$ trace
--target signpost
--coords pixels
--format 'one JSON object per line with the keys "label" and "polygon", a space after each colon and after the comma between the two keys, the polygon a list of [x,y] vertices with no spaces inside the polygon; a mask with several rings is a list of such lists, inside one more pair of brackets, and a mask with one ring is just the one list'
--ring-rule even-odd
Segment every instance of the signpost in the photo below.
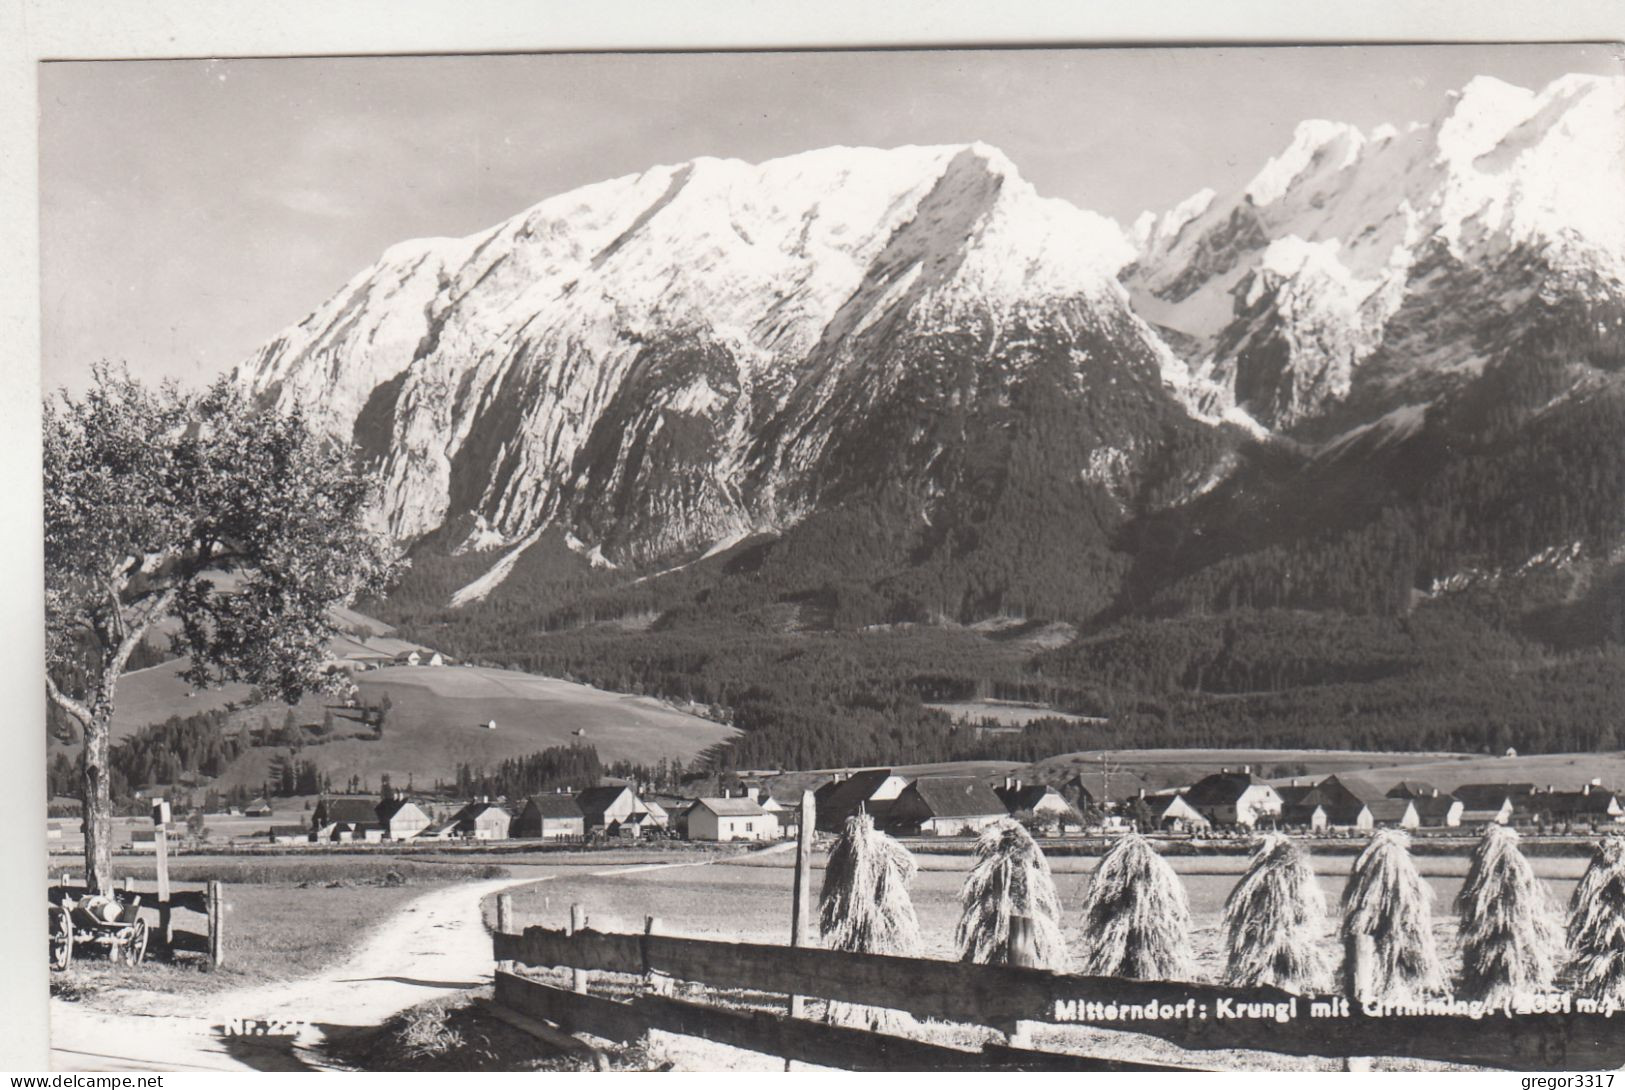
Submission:
{"label": "signpost", "polygon": [[169,878],[167,862],[167,826],[170,820],[170,805],[166,799],[159,797],[153,799],[152,816],[154,823],[154,840],[155,844],[157,893],[159,908],[159,933],[161,944],[166,952],[171,949],[173,939],[171,917]]}

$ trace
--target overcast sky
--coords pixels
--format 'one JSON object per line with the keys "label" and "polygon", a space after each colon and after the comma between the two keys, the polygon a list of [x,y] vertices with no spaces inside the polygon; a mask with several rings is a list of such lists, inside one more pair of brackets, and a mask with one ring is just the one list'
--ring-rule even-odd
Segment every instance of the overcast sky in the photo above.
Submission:
{"label": "overcast sky", "polygon": [[785,54],[558,55],[146,62],[52,63],[41,67],[42,306],[45,383],[80,388],[96,359],[125,360],[138,375],[205,382],[305,315],[388,246],[405,238],[471,233],[574,186],[704,154],[758,160],[834,144],[887,146],[981,140],[1002,148],[1039,191],[1130,222],[1142,209],[1163,210],[1199,188],[1240,186],[1287,141],[1297,121],[1318,116],[1361,125],[1429,120],[1445,107],[1447,92],[1481,73],[1533,88],[1569,71],[1619,73],[1619,61],[1601,46],[1440,46],[1400,47]]}

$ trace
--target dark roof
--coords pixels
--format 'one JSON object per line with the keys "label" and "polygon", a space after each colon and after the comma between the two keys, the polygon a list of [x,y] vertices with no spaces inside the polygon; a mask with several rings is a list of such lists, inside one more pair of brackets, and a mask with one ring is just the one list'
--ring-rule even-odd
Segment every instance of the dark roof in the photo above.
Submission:
{"label": "dark roof", "polygon": [[1532,793],[1532,784],[1530,792],[1521,789],[1527,785],[1498,783],[1461,784],[1452,792],[1462,802],[1466,810],[1498,810],[1505,801]]}
{"label": "dark roof", "polygon": [[1426,819],[1447,817],[1452,807],[1456,806],[1460,801],[1454,795],[1446,794],[1441,794],[1436,796],[1431,795],[1414,798],[1410,800],[1416,808],[1419,818]]}
{"label": "dark roof", "polygon": [[1406,811],[1414,805],[1411,799],[1397,799],[1383,798],[1369,801],[1365,805],[1370,812],[1374,821],[1385,822],[1396,822],[1401,820],[1406,816]]}
{"label": "dark roof", "polygon": [[527,808],[534,806],[539,815],[545,818],[579,818],[583,816],[581,809],[573,795],[553,793],[531,796],[527,801]]}
{"label": "dark roof", "polygon": [[1012,813],[1022,810],[1034,810],[1048,795],[1053,794],[1066,801],[1059,791],[1049,785],[1039,784],[1033,784],[1014,787],[994,787],[994,792],[1007,811]]}
{"label": "dark roof", "polygon": [[387,822],[408,805],[413,805],[408,799],[398,798],[393,800],[378,803],[374,811],[378,820],[382,822]]}
{"label": "dark roof", "polygon": [[1318,803],[1318,797],[1312,800],[1308,798],[1316,791],[1316,785],[1310,784],[1292,784],[1276,787],[1277,794],[1281,797],[1284,807],[1306,806],[1311,812]]}
{"label": "dark roof", "polygon": [[1594,787],[1589,791],[1557,791],[1538,796],[1534,799],[1534,808],[1554,814],[1590,814],[1607,815],[1616,797],[1611,791]]}
{"label": "dark roof", "polygon": [[626,785],[605,785],[589,788],[577,794],[574,799],[583,815],[602,814],[620,798],[623,793],[632,790]]}
{"label": "dark roof", "polygon": [[303,826],[273,826],[269,828],[268,835],[272,837],[284,837],[289,836],[304,837],[309,835],[309,830]]}
{"label": "dark roof", "polygon": [[[892,769],[869,769],[856,772],[837,784],[826,797],[816,799],[816,804],[820,810],[832,816],[845,817],[856,812],[860,806],[869,802],[872,796],[893,774]],[[865,807],[872,812],[874,807]]]}
{"label": "dark roof", "polygon": [[1407,798],[1414,799],[1429,798],[1441,794],[1438,789],[1431,784],[1416,780],[1403,780],[1394,784],[1385,794],[1390,798]]}
{"label": "dark roof", "polygon": [[1194,807],[1233,805],[1248,788],[1257,785],[1268,785],[1248,772],[1222,772],[1211,774],[1196,782],[1185,794],[1186,802]]}
{"label": "dark roof", "polygon": [[318,805],[322,812],[321,816],[326,823],[359,824],[375,824],[379,822],[378,811],[379,804],[370,799],[349,797],[323,800]]}
{"label": "dark roof", "polygon": [[493,810],[507,816],[507,811],[498,804],[489,802],[471,802],[458,811],[452,820],[457,823],[474,820]]}
{"label": "dark roof", "polygon": [[1370,783],[1352,776],[1340,776],[1333,774],[1325,777],[1316,784],[1322,802],[1346,806],[1355,801],[1362,802],[1370,802],[1386,797],[1383,793]]}
{"label": "dark roof", "polygon": [[1006,813],[1004,805],[988,785],[973,777],[928,777],[915,780],[905,792],[913,791],[934,817],[954,817],[1000,815]]}

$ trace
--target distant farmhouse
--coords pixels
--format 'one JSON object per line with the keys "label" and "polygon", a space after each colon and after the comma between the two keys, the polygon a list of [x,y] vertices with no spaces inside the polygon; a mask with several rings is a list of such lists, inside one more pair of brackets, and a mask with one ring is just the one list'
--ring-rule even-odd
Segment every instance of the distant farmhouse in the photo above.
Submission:
{"label": "distant farmhouse", "polygon": [[385,839],[399,841],[413,838],[431,824],[429,816],[413,802],[398,798],[381,802],[374,809]]}
{"label": "distant farmhouse", "polygon": [[1001,785],[993,790],[1008,814],[1031,813],[1039,822],[1052,822],[1058,827],[1083,824],[1081,815],[1057,788],[1044,784],[1025,784],[1015,777],[1006,777]]}
{"label": "distant farmhouse", "polygon": [[576,801],[583,815],[587,834],[600,833],[607,836],[636,837],[641,836],[650,814],[630,785],[620,784],[589,788],[576,796]]}
{"label": "distant farmhouse", "polygon": [[692,840],[723,842],[772,840],[779,838],[779,828],[776,816],[763,809],[756,800],[746,797],[733,798],[703,798],[696,800],[686,813],[687,837]]}
{"label": "distant farmhouse", "polygon": [[1124,807],[1125,816],[1141,830],[1180,833],[1205,831],[1211,828],[1211,821],[1190,805],[1183,794],[1174,791],[1149,793],[1142,790],[1139,795],[1127,801]]}
{"label": "distant farmhouse", "polygon": [[528,799],[510,828],[511,835],[519,838],[542,839],[579,838],[585,836],[584,817],[574,796],[566,793],[532,795]]}
{"label": "distant farmhouse", "polygon": [[455,814],[451,822],[453,835],[467,839],[488,840],[506,839],[510,836],[511,816],[504,807],[483,799],[468,804]]}
{"label": "distant farmhouse", "polygon": [[1278,818],[1282,810],[1282,800],[1274,787],[1252,775],[1250,767],[1244,767],[1239,773],[1226,769],[1198,780],[1185,794],[1185,802],[1215,825],[1252,827]]}
{"label": "distant farmhouse", "polygon": [[1008,815],[1004,804],[986,783],[973,777],[923,777],[910,783],[898,796],[889,811],[889,824],[899,832],[916,835],[954,836],[977,832]]}
{"label": "distant farmhouse", "polygon": [[888,769],[875,768],[840,774],[814,792],[818,829],[826,831],[839,831],[846,821],[861,810],[873,817],[877,824],[885,825],[890,808],[909,785],[909,780]]}
{"label": "distant farmhouse", "polygon": [[313,839],[326,842],[381,841],[384,835],[384,828],[378,817],[376,803],[366,798],[343,797],[334,799],[324,798],[318,801],[312,816]]}

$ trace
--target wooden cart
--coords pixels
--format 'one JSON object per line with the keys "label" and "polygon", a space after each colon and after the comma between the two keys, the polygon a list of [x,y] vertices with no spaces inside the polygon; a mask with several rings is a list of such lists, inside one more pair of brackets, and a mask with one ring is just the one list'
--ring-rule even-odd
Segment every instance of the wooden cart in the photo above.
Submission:
{"label": "wooden cart", "polygon": [[107,920],[92,912],[90,897],[74,901],[65,899],[62,904],[51,906],[50,947],[52,969],[66,969],[76,951],[90,945],[104,947],[110,961],[139,965],[145,958],[149,937],[148,923],[140,917],[140,896],[128,895],[117,899],[122,908],[115,919]]}

